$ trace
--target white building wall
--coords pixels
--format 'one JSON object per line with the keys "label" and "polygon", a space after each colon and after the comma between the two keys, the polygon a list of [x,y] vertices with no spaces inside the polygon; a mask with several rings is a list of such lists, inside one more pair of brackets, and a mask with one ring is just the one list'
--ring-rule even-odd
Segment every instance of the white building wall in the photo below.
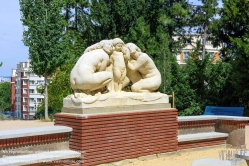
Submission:
{"label": "white building wall", "polygon": [[[27,116],[34,116],[37,110],[37,108],[41,102],[43,100],[44,96],[37,92],[37,86],[41,86],[44,82],[44,78],[43,77],[39,77],[33,73],[30,73],[30,66],[29,61],[27,62],[21,62],[17,64],[16,73],[16,83],[15,81],[16,87],[16,95],[15,93],[16,99],[15,105],[16,107],[16,112],[18,116],[18,118],[27,119]],[[22,83],[26,84],[27,86],[26,88],[22,88]],[[28,106],[24,106],[23,104],[24,102],[28,102]],[[22,114],[24,113],[20,110],[27,111],[27,114]],[[21,75],[21,72],[24,72],[24,79]],[[21,92],[23,92],[23,96],[22,94]]]}

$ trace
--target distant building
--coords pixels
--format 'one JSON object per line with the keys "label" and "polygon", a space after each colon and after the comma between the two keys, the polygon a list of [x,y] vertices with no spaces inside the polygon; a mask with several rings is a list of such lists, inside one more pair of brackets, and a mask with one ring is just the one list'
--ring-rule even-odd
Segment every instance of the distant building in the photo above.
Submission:
{"label": "distant building", "polygon": [[6,82],[10,82],[10,78],[8,77],[0,77],[0,83]]}
{"label": "distant building", "polygon": [[15,112],[16,108],[15,110],[16,107],[15,106],[15,99],[16,89],[15,88],[16,84],[15,86],[16,74],[16,69],[12,69],[11,82],[11,110],[9,111],[14,112]]}
{"label": "distant building", "polygon": [[[196,46],[197,39],[198,40],[200,40],[202,44],[202,40],[201,35],[197,34],[192,34],[188,36],[192,39],[191,41],[187,41],[185,42],[186,46],[182,49],[180,54],[176,55],[178,65],[185,65],[188,58],[190,58],[190,54]],[[206,40],[205,47],[205,51],[211,54],[211,56],[210,58],[214,61],[212,62],[216,62],[220,60],[220,53],[219,55],[220,49],[223,47],[214,47],[211,42],[212,41]],[[202,54],[202,52],[200,52],[200,54],[199,59],[203,59]],[[177,40],[177,36],[176,35],[175,40]]]}
{"label": "distant building", "polygon": [[43,77],[39,77],[33,73],[30,72],[30,65],[29,61],[27,62],[21,62],[18,64],[16,69],[12,69],[11,84],[11,111],[15,111],[17,118],[26,119],[33,119],[35,114],[37,110],[37,108],[44,98],[44,96],[37,92],[37,87],[43,85],[44,83],[44,79]]}

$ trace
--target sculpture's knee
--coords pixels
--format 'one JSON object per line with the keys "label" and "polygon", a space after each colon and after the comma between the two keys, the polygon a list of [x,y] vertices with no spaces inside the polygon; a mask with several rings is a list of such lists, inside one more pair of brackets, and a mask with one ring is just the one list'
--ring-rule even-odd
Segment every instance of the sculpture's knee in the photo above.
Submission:
{"label": "sculpture's knee", "polygon": [[142,89],[141,88],[138,84],[133,84],[131,87],[131,91],[134,92],[138,92]]}

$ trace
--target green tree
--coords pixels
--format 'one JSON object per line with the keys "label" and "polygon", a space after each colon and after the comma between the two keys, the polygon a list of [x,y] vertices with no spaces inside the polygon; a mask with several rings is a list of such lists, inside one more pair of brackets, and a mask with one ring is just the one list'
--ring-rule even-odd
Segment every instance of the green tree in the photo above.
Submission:
{"label": "green tree", "polygon": [[1,111],[5,111],[5,110],[9,111],[11,106],[10,101],[11,92],[10,91],[10,86],[11,86],[9,82],[3,82],[5,83],[1,83],[0,86],[0,109]]}
{"label": "green tree", "polygon": [[45,119],[48,119],[48,96],[47,92],[48,82],[48,78],[52,76],[56,69],[64,63],[68,55],[66,48],[67,43],[64,39],[64,31],[63,20],[61,15],[62,9],[61,4],[59,0],[19,0],[21,9],[22,17],[21,19],[25,28],[23,35],[23,40],[25,45],[29,47],[29,55],[32,71],[39,76],[43,76],[45,80],[44,89],[45,87]]}
{"label": "green tree", "polygon": [[56,112],[60,112],[62,107],[63,107],[63,99],[67,96],[72,93],[72,89],[70,87],[70,82],[69,78],[70,76],[70,72],[72,69],[74,65],[72,64],[68,65],[65,65],[57,69],[56,74],[56,76],[52,79],[48,89],[49,99],[49,105],[53,111],[54,110]]}
{"label": "green tree", "polygon": [[249,13],[248,9],[249,5],[249,0],[242,1],[236,0],[223,0],[223,8],[221,11],[221,16],[219,21],[217,21],[217,28],[213,32],[217,36],[216,40],[216,44],[223,44],[222,56],[226,61],[231,63],[232,67],[231,72],[231,76],[229,82],[229,86],[230,98],[227,98],[227,103],[233,103],[233,105],[246,107],[245,108],[247,115],[249,111],[249,101],[248,92],[249,90],[248,85],[249,64],[248,66],[249,60],[249,50],[248,52],[249,42],[248,40],[249,36]]}
{"label": "green tree", "polygon": [[189,34],[196,34],[200,35],[201,39],[196,41],[200,41],[201,45],[200,49],[201,55],[199,56],[203,57],[206,53],[205,48],[206,50],[206,41],[209,40],[213,40],[212,30],[216,28],[216,24],[215,23],[217,19],[218,21],[217,14],[219,13],[220,9],[218,6],[218,1],[216,0],[201,0],[202,4],[203,5],[190,5],[189,16],[187,23],[187,25],[185,28],[186,35],[182,34],[183,37],[185,41],[187,41],[193,45],[191,46],[197,47],[195,41],[193,41],[192,36],[194,35],[187,35]]}
{"label": "green tree", "polygon": [[128,34],[126,40],[136,43],[142,50],[142,51],[147,53],[153,59],[160,71],[162,76],[162,83],[160,89],[161,92],[166,93],[171,93],[170,87],[172,86],[171,81],[172,76],[171,75],[172,71],[171,70],[172,66],[170,65],[176,64],[176,60],[174,56],[181,48],[181,40],[177,41],[173,39],[177,34],[181,33],[184,26],[187,16],[187,11],[183,8],[187,6],[185,1],[145,1],[142,3],[142,10],[138,16],[137,15],[138,19],[130,29]]}

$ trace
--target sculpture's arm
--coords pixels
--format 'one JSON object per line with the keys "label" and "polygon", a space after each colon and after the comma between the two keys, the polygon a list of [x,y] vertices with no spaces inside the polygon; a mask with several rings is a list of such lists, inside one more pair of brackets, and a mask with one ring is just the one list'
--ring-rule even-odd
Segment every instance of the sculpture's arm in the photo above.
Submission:
{"label": "sculpture's arm", "polygon": [[113,56],[114,55],[111,55],[109,61],[109,65],[114,63]]}
{"label": "sculpture's arm", "polygon": [[147,63],[147,57],[144,55],[140,55],[136,61],[134,61],[136,62],[132,64],[129,60],[128,66],[130,70],[135,71],[139,69],[140,67],[146,63]]}
{"label": "sculpture's arm", "polygon": [[[129,61],[128,62],[128,68],[132,71],[136,71],[137,69],[138,68],[134,68],[136,67]],[[136,63],[136,62],[135,61],[135,63]]]}

